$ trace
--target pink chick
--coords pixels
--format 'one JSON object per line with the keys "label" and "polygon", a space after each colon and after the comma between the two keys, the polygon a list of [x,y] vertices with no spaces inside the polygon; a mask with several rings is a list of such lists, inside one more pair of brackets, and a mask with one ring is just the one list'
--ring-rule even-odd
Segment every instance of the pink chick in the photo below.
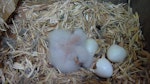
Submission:
{"label": "pink chick", "polygon": [[89,53],[86,48],[86,43],[85,45],[87,38],[87,37],[85,33],[84,33],[82,29],[76,29],[74,33],[73,34],[71,39],[74,39],[72,41],[76,39],[76,42],[74,42],[74,46],[75,44],[74,48],[78,57],[78,59],[80,63],[80,65],[81,63],[83,67],[86,68],[90,68],[91,64],[92,66],[93,60],[93,56],[89,54]]}
{"label": "pink chick", "polygon": [[71,41],[69,41],[73,44],[77,46],[80,45],[85,45],[85,44],[87,37],[85,33],[84,33],[82,29],[76,29],[72,35],[71,37]]}
{"label": "pink chick", "polygon": [[84,46],[76,46],[75,49],[76,47],[76,51],[78,58],[79,61],[82,66],[83,67],[89,69],[91,66],[93,62],[93,56],[89,54],[89,53]]}

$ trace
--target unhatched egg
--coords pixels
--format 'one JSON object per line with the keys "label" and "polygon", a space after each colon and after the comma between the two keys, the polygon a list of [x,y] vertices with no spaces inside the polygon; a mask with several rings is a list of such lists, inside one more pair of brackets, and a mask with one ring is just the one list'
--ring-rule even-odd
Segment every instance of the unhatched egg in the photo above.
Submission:
{"label": "unhatched egg", "polygon": [[98,45],[96,41],[94,39],[90,38],[91,39],[87,39],[86,42],[86,48],[87,50],[90,54],[91,55],[93,56],[97,50],[98,49]]}
{"label": "unhatched egg", "polygon": [[125,59],[127,55],[126,50],[122,47],[118,45],[114,44],[112,45],[111,45],[107,52],[107,56],[110,61],[115,62],[121,62]]}
{"label": "unhatched egg", "polygon": [[113,72],[113,68],[111,63],[104,57],[103,57],[99,59],[96,64],[96,69],[94,70],[94,74],[95,73],[99,76],[104,78],[108,78],[112,76]]}

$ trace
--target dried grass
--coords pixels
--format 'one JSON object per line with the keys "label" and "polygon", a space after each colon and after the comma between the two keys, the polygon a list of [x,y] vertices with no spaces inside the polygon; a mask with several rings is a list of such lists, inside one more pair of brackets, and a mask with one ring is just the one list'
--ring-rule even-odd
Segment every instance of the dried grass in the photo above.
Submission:
{"label": "dried grass", "polygon": [[[116,84],[126,83],[124,84],[133,83],[141,84],[146,84],[150,83],[150,76],[149,65],[150,54],[146,51],[143,50],[143,46],[144,46],[142,42],[143,38],[139,24],[139,17],[137,13],[135,14],[132,13],[132,9],[126,4],[120,4],[116,5],[109,3],[103,2],[105,3],[99,3],[94,0],[83,1],[77,0],[67,0],[65,1],[58,1],[54,3],[50,4],[37,4],[31,5],[31,1],[26,1],[20,6],[18,10],[18,14],[13,21],[13,25],[10,26],[12,32],[15,37],[16,46],[14,48],[10,43],[9,48],[1,50],[1,65],[3,65],[0,70],[1,82],[7,84],[33,84],[37,83],[42,84],[85,84],[100,84],[98,83],[107,84],[111,83]],[[114,42],[125,48],[128,52],[128,56],[123,63],[113,63],[114,70],[114,74],[111,78],[105,79],[100,78],[91,72],[84,69],[81,69],[80,71],[69,74],[64,74],[60,73],[48,63],[47,57],[48,55],[47,39],[47,35],[51,30],[61,28],[72,31],[76,28],[82,28],[86,32],[87,36],[96,39],[99,45],[99,48],[97,52],[95,57],[95,61],[103,54],[105,54],[110,45]]]}

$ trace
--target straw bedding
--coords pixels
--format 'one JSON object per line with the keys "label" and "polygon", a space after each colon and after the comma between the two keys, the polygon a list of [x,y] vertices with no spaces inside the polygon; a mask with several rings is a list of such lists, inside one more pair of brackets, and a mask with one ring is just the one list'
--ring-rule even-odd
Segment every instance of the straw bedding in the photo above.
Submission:
{"label": "straw bedding", "polygon": [[[125,84],[132,83],[146,84],[150,83],[150,78],[149,63],[150,55],[147,51],[143,50],[144,44],[142,41],[144,40],[140,27],[139,21],[139,17],[137,13],[133,14],[132,9],[126,4],[120,4],[116,5],[109,3],[105,2],[101,3],[97,2],[94,0],[74,0],[58,1],[51,3],[32,3],[28,0],[23,2],[21,6],[18,9],[17,13],[18,13],[12,21],[13,25],[8,25],[10,31],[5,33],[5,37],[3,37],[1,44],[3,44],[0,53],[1,54],[0,59],[0,82],[7,84],[37,84],[35,83],[42,84],[77,84],[75,83],[82,84],[109,84],[111,83],[116,84],[127,83]],[[99,49],[98,49],[94,58],[93,68],[95,68],[95,63],[102,55],[106,54],[108,47],[114,42],[119,45],[123,47],[128,51],[128,55],[126,59],[123,63],[112,63],[114,68],[114,72],[112,77],[107,79],[101,78],[94,74],[90,71],[82,69],[77,72],[75,72],[68,74],[59,73],[48,61],[47,58],[48,55],[47,38],[48,33],[53,30],[59,28],[64,29],[72,31],[76,28],[82,28],[88,37],[95,39],[99,45]]]}

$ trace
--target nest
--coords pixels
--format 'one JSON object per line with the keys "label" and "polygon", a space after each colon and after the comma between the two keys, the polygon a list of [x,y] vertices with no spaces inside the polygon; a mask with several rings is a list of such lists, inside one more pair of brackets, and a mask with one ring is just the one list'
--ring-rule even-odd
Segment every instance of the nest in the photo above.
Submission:
{"label": "nest", "polygon": [[[3,44],[1,49],[0,64],[1,69],[0,69],[1,83],[10,84],[37,84],[35,83],[44,84],[77,84],[75,83],[82,84],[98,84],[100,83],[105,84],[114,83],[112,84],[129,83],[141,83],[146,84],[150,83],[150,72],[148,68],[149,67],[148,63],[150,55],[147,51],[143,50],[144,45],[142,41],[144,39],[141,31],[139,21],[139,17],[137,13],[133,14],[132,10],[127,4],[123,4],[113,5],[115,4],[105,2],[101,3],[94,0],[85,0],[87,1],[79,0],[69,0],[65,1],[60,1],[54,2],[50,4],[42,3],[44,4],[35,3],[33,4],[29,1],[25,1],[18,9],[17,13],[18,13],[12,21],[13,25],[9,25],[9,32],[5,33],[5,36],[0,44]],[[104,54],[106,54],[107,50],[113,43],[115,40],[115,43],[123,47],[128,51],[128,55],[126,59],[123,63],[113,63],[114,72],[112,77],[107,79],[101,78],[94,74],[90,71],[83,69],[79,70],[79,71],[68,74],[59,73],[55,68],[51,66],[51,65],[47,59],[48,53],[47,40],[47,36],[49,32],[56,29],[61,29],[72,31],[76,28],[82,28],[89,38],[93,38],[98,42],[99,48],[96,53],[94,57],[94,63]]]}

